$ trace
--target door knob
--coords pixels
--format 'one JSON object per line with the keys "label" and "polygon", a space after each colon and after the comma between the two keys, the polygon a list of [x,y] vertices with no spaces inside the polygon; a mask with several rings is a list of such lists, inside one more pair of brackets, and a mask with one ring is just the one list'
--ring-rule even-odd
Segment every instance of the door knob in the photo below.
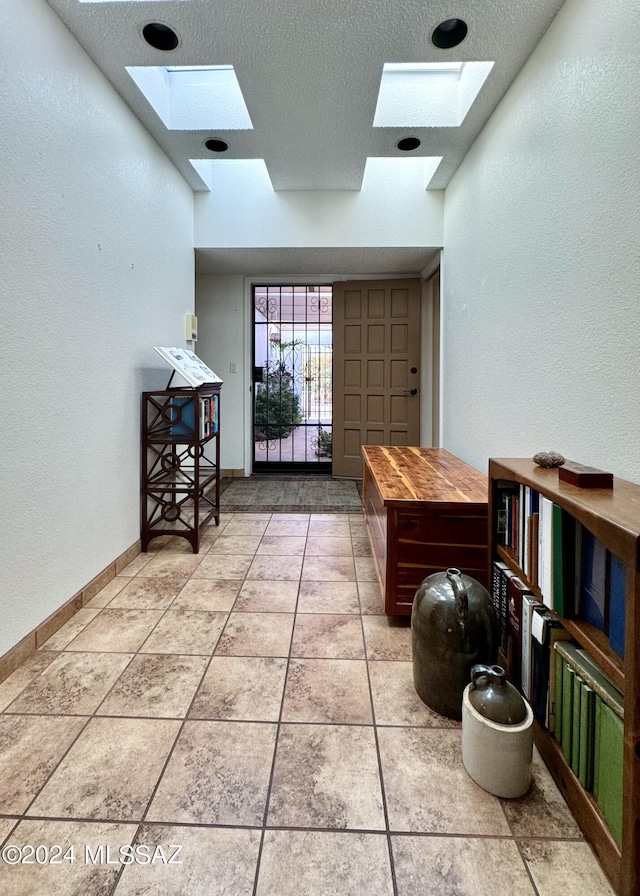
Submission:
{"label": "door knob", "polygon": [[413,388],[411,389],[407,389],[403,390],[404,393],[408,393],[412,395],[416,395],[418,391],[418,389],[417,388]]}

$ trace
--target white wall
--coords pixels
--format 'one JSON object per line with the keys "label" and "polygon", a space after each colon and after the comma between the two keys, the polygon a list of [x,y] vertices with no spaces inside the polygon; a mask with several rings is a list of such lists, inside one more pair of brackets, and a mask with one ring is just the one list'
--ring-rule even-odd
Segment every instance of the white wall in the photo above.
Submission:
{"label": "white wall", "polygon": [[0,656],[139,538],[139,398],[141,389],[165,387],[169,370],[151,349],[156,344],[184,344],[184,313],[193,310],[193,199],[191,190],[43,0],[2,3],[4,39],[0,63],[0,213],[3,247],[0,257],[0,351],[3,373],[1,397]]}
{"label": "white wall", "polygon": [[[243,276],[223,276],[197,275],[196,288],[198,323],[198,341],[195,352],[224,380],[220,398],[220,437],[221,467],[226,470],[231,469],[239,470],[244,469],[246,404],[249,386],[247,364],[245,357],[245,301],[244,280]],[[236,364],[236,373],[230,373],[230,364]],[[251,355],[247,349],[247,359]]]}
{"label": "white wall", "polygon": [[446,191],[443,284],[442,444],[484,472],[489,456],[530,456],[538,450],[555,449],[572,459],[611,471],[624,478],[640,482],[640,153],[639,142],[640,8],[635,0],[568,0],[470,151]]}
{"label": "white wall", "polygon": [[212,163],[211,192],[195,194],[195,248],[257,247],[438,247],[442,245],[443,211],[443,191],[426,191],[428,159],[370,159],[361,191],[273,191],[263,161],[221,160]]}

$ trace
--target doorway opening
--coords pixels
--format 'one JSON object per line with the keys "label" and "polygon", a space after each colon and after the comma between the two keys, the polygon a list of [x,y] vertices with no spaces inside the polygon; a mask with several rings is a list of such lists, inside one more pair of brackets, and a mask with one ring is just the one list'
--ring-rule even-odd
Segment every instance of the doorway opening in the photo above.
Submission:
{"label": "doorway opening", "polygon": [[301,472],[330,474],[332,469],[333,380],[332,285],[254,285],[253,290],[254,321],[253,332],[253,469],[254,473]]}

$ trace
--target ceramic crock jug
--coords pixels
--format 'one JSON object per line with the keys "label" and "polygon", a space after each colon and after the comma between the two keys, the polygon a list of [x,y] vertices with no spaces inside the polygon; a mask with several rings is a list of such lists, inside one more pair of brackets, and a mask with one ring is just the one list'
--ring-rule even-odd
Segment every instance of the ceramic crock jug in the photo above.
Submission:
{"label": "ceramic crock jug", "polygon": [[471,704],[478,713],[485,718],[504,725],[518,725],[525,721],[527,714],[525,702],[518,690],[507,680],[505,670],[499,665],[490,666],[479,664],[471,668],[471,681],[469,687],[469,699]]}
{"label": "ceramic crock jug", "polygon": [[463,692],[470,679],[471,668],[477,664],[491,665],[496,662],[498,646],[498,623],[490,596],[482,584],[453,567],[443,572],[432,574],[423,581],[414,598],[411,619],[413,670],[414,684],[417,692],[425,704],[438,713],[454,719],[461,720]]}
{"label": "ceramic crock jug", "polygon": [[499,666],[475,665],[471,671],[471,681],[463,692],[462,713],[462,758],[465,769],[477,784],[490,793],[502,798],[518,798],[529,790],[532,778],[533,724],[533,711],[514,686],[506,680],[504,669]]}

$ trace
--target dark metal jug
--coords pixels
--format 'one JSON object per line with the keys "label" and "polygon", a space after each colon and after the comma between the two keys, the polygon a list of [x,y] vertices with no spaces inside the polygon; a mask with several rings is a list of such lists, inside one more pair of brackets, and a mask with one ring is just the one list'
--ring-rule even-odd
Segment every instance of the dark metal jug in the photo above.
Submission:
{"label": "dark metal jug", "polygon": [[439,714],[455,719],[461,719],[463,691],[470,679],[471,668],[477,664],[493,665],[496,661],[499,641],[498,623],[489,593],[477,580],[462,574],[459,569],[450,568],[443,572],[432,574],[423,581],[414,598],[411,619],[414,686],[424,703]]}

